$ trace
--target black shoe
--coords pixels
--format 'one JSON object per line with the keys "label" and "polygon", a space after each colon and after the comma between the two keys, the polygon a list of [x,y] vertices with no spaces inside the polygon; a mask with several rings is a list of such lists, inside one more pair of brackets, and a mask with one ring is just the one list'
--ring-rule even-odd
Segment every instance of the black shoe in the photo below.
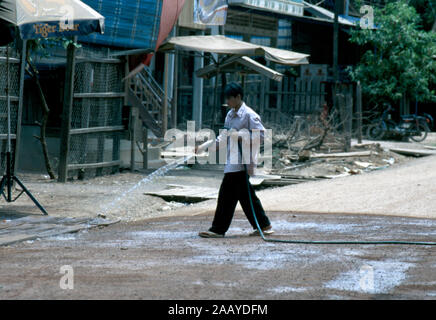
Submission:
{"label": "black shoe", "polygon": [[200,232],[199,235],[200,237],[207,238],[223,238],[224,236],[223,234],[219,234],[211,231],[203,231],[205,232]]}

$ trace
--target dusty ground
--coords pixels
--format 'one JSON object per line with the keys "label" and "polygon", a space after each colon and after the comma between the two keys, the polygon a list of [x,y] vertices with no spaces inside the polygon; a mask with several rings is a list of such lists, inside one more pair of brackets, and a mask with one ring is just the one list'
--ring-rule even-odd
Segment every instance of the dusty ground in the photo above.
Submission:
{"label": "dusty ground", "polygon": [[[147,181],[147,176],[152,170],[137,172],[128,172],[81,181],[77,180],[63,184],[51,181],[44,174],[31,174],[19,173],[18,176],[52,216],[79,217],[94,217],[102,213],[110,219],[120,219],[124,221],[137,221],[148,218],[181,214],[195,214],[200,212],[213,210],[216,202],[214,200],[192,205],[173,202],[167,202],[157,197],[143,195],[148,191],[157,191],[165,189],[168,184],[191,185],[213,187],[219,188],[223,174],[222,169],[203,170],[200,166],[196,169],[181,167],[151,181]],[[347,212],[350,203],[358,203],[357,198],[350,202],[347,193],[348,184],[343,188],[334,193],[333,198],[340,198],[342,203],[332,202],[332,193],[325,193],[319,192],[318,184],[309,183],[302,186],[291,186],[280,189],[289,201],[282,205],[274,199],[278,188],[273,188],[259,192],[262,199],[271,210],[284,210],[323,211],[328,208],[327,212]],[[345,166],[353,169],[353,164],[342,161],[329,161],[318,165],[291,172],[300,175],[327,175],[342,174]],[[41,214],[26,195],[22,195],[15,203],[6,204],[0,208],[0,213]],[[359,161],[371,161],[377,166],[385,164],[384,160],[394,159],[394,168],[413,159],[385,151],[376,157],[362,157]],[[346,179],[356,179],[356,183],[350,182],[353,187],[359,186],[357,192],[362,191],[370,197],[375,194],[371,191],[374,181],[370,179],[363,183],[358,180],[362,178],[347,177]],[[391,147],[422,148],[421,144],[411,143],[376,141],[384,147]],[[436,146],[436,134],[432,133],[423,143],[427,145]],[[387,213],[380,210],[373,211],[373,206],[369,203],[365,203],[365,213]],[[375,185],[382,184],[380,188],[393,187],[378,180]],[[341,185],[341,183],[325,181],[325,185]],[[414,180],[423,178],[429,180],[425,172]],[[386,178],[382,175],[386,183],[394,178],[390,176]],[[402,185],[402,192],[408,193],[406,185]],[[360,209],[360,205],[352,207],[353,210]],[[372,172],[373,178],[377,179],[377,173]],[[308,201],[307,196],[311,196],[314,200]],[[332,203],[332,207],[326,207],[328,203]],[[321,205],[313,207],[314,202]],[[356,159],[347,159],[352,162]]]}
{"label": "dusty ground", "polygon": [[[179,169],[150,183],[137,184],[146,177],[145,173],[126,173],[89,180],[59,184],[34,175],[19,176],[52,216],[95,216],[103,212],[110,218],[123,218],[121,223],[104,228],[64,236],[21,243],[7,247],[0,247],[0,299],[76,298],[143,299],[336,299],[340,298],[435,299],[436,289],[434,246],[353,245],[301,245],[266,243],[257,238],[246,237],[250,227],[240,212],[236,216],[226,239],[202,239],[197,237],[197,232],[209,227],[216,201],[208,201],[193,205],[170,203],[142,194],[150,188],[154,190],[165,187],[167,183],[219,186],[223,172]],[[261,190],[258,194],[270,216],[279,239],[342,240],[391,240],[436,241],[436,196],[436,156],[408,161],[383,170],[325,181],[304,183],[299,185]],[[0,214],[17,217],[30,214],[40,214],[24,194],[15,204],[3,204]],[[74,290],[64,290],[60,286],[62,265],[70,265],[74,271]]]}
{"label": "dusty ground", "polygon": [[[436,295],[435,260],[435,247],[422,246],[360,245],[301,245],[263,242],[260,238],[248,237],[249,227],[242,214],[237,214],[226,239],[203,239],[197,237],[197,231],[206,228],[210,222],[210,214],[191,217],[171,217],[127,224],[123,223],[98,230],[20,244],[0,249],[0,299],[231,299],[434,299]],[[329,215],[269,212],[277,233],[276,237],[281,239],[344,240],[380,240],[395,239],[419,241],[436,239],[436,221],[397,217]],[[61,277],[60,268],[65,265],[72,266],[74,274],[73,289],[60,289]]]}

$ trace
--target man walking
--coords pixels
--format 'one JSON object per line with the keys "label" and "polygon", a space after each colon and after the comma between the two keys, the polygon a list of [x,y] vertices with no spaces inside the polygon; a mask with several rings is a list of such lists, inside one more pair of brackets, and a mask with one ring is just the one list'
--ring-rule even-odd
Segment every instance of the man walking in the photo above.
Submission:
{"label": "man walking", "polygon": [[[198,236],[206,238],[222,238],[229,229],[238,200],[247,218],[254,230],[250,235],[260,235],[254,219],[251,204],[252,203],[258,222],[265,236],[273,233],[271,224],[246,174],[253,175],[256,164],[256,154],[254,154],[247,166],[247,174],[241,159],[242,150],[235,150],[239,153],[235,156],[231,143],[227,140],[227,148],[226,163],[224,173],[224,177],[219,192],[216,210],[212,226],[208,231],[200,232]],[[239,84],[234,82],[227,85],[225,89],[225,94],[228,106],[231,110],[227,114],[225,121],[225,126],[227,130],[231,129],[239,131],[245,129],[250,131],[250,142],[253,146],[252,140],[253,134],[252,130],[258,130],[260,134],[260,138],[263,139],[265,129],[260,120],[260,116],[243,102],[243,89]],[[221,140],[229,138],[227,134],[220,134],[216,140],[216,147],[219,148]],[[232,160],[237,159],[236,163]],[[241,141],[240,135],[238,140]]]}

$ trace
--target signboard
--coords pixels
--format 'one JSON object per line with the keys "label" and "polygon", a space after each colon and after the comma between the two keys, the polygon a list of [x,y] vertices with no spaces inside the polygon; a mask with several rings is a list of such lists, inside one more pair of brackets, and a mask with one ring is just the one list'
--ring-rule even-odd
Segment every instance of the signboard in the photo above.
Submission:
{"label": "signboard", "polygon": [[206,25],[225,25],[227,14],[228,5],[227,4],[227,0],[194,0],[194,23]]}
{"label": "signboard", "polygon": [[304,12],[304,6],[301,0],[288,1],[286,0],[228,0],[229,5],[238,5],[250,8],[254,8],[267,11],[275,12],[283,14],[298,16],[303,16]]}
{"label": "signboard", "polygon": [[22,39],[46,38],[51,37],[67,37],[77,35],[86,35],[95,32],[103,33],[104,29],[104,17],[99,13],[79,0],[2,0],[0,3],[0,20],[5,21],[9,23],[17,28]]}

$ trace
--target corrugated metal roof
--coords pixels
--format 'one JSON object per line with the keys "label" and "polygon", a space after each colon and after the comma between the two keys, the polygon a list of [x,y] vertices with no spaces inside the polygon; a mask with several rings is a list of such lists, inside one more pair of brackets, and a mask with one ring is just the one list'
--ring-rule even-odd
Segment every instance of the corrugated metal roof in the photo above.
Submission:
{"label": "corrugated metal roof", "polygon": [[105,17],[106,29],[103,35],[96,34],[84,37],[80,37],[80,41],[114,47],[134,49],[141,48],[150,48],[154,49],[157,41],[159,30],[162,5],[162,1],[154,0],[82,0]]}

